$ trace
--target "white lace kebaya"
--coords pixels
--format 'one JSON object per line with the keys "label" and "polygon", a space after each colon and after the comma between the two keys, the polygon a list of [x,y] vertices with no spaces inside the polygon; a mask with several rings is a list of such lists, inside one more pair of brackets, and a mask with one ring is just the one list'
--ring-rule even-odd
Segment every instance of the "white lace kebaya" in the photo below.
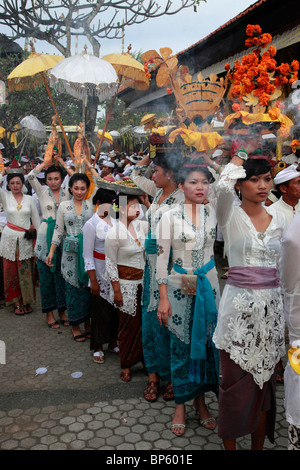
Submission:
{"label": "white lace kebaya", "polygon": [[[40,218],[34,200],[31,196],[24,194],[21,204],[19,205],[11,191],[0,189],[0,203],[2,203],[4,212],[5,212],[8,223],[29,230],[31,223],[38,231],[40,224]],[[24,231],[20,231],[10,228],[6,225],[2,233],[0,247],[0,256],[11,261],[15,261],[16,250],[17,242],[19,245],[19,259],[22,260],[28,259],[33,257],[33,245],[32,240],[28,240],[24,238]],[[2,173],[0,176],[0,184],[2,183],[3,179]]]}
{"label": "white lace kebaya", "polygon": [[30,184],[34,190],[37,196],[40,203],[43,216],[43,219],[37,234],[37,238],[34,253],[41,261],[46,262],[46,258],[48,254],[47,237],[47,220],[52,219],[56,220],[56,216],[58,208],[61,202],[66,200],[70,200],[72,196],[67,189],[60,188],[59,195],[59,202],[56,201],[52,191],[47,185],[41,185],[38,180],[37,176],[39,172],[34,169],[28,174],[28,180]]}
{"label": "white lace kebaya", "polygon": [[[122,311],[132,316],[136,315],[137,297],[138,286],[142,283],[142,277],[138,280],[119,279],[118,265],[135,268],[135,269],[144,270],[144,243],[146,235],[148,231],[148,224],[144,221],[134,220],[132,223],[137,237],[135,240],[121,221],[115,224],[108,232],[105,242],[106,266],[106,277],[112,281],[119,281],[121,291],[123,298],[123,306],[118,308]],[[114,296],[114,292],[112,286],[110,292],[110,296],[113,302]]]}
{"label": "white lace kebaya", "polygon": [[[224,288],[219,307],[218,320],[213,339],[217,348],[228,352],[232,360],[238,364],[242,369],[252,374],[255,382],[262,388],[264,383],[269,380],[274,371],[276,365],[285,352],[283,306],[279,287],[271,288],[261,288],[264,284],[259,288],[239,287],[227,283]],[[265,208],[273,218],[265,232],[257,232],[250,218],[242,208],[233,204],[235,195],[234,186],[237,180],[245,177],[245,168],[229,163],[222,172],[217,187],[217,219],[223,234],[230,268],[237,267],[241,270],[249,268],[249,273],[254,266],[258,271],[264,268],[278,270],[278,256],[283,235],[287,225],[286,217],[281,213],[277,212],[270,206]]]}
{"label": "white lace kebaya", "polygon": [[[108,232],[112,227],[96,213],[85,223],[83,230],[83,256],[85,263],[85,270],[86,272],[95,270],[96,278],[100,288],[100,296],[111,303],[110,294],[110,281],[105,278],[105,240]],[[115,225],[117,219],[110,218],[111,224]],[[102,259],[96,255],[103,254],[103,259]]]}

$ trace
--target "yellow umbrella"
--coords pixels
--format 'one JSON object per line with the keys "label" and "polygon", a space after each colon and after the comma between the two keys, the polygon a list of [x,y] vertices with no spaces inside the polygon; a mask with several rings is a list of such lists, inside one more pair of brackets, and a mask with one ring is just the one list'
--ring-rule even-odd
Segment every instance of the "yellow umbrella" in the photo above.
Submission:
{"label": "yellow umbrella", "polygon": [[107,55],[102,58],[109,62],[114,68],[119,78],[121,84],[127,85],[135,89],[142,90],[148,89],[149,85],[149,80],[144,69],[144,65],[140,62],[135,59],[128,53],[113,53]]}
{"label": "yellow umbrella", "polygon": [[113,144],[113,139],[111,135],[107,132],[104,133],[104,135],[103,135],[103,131],[101,130],[100,129],[97,133],[97,137],[100,138],[103,136],[102,140],[103,141],[105,141],[110,144]]}
{"label": "yellow umbrella", "polygon": [[[149,80],[144,69],[144,65],[140,62],[135,59],[128,53],[114,53],[106,55],[101,59],[108,61],[114,68],[118,76],[119,84],[133,88],[139,90],[144,90],[148,89],[149,85]],[[106,119],[103,131],[105,133],[111,113],[117,94],[117,92],[112,100]],[[96,163],[99,156],[100,150],[104,137],[104,134],[100,139],[100,141],[96,153],[95,157],[94,164]]]}
{"label": "yellow umbrella", "polygon": [[27,89],[31,89],[35,87],[40,86],[44,84],[44,80],[41,74],[47,71],[55,66],[59,62],[64,59],[62,56],[46,54],[42,54],[34,52],[32,52],[28,58],[21,63],[12,71],[8,77],[8,85],[10,91],[19,91]]}
{"label": "yellow umbrella", "polygon": [[37,53],[33,51],[28,58],[21,63],[12,71],[8,77],[8,85],[10,91],[17,91],[34,88],[44,84],[53,107],[64,137],[68,150],[73,161],[74,159],[72,151],[54,102],[52,96],[48,83],[46,72],[55,66],[59,62],[65,58],[61,56]]}

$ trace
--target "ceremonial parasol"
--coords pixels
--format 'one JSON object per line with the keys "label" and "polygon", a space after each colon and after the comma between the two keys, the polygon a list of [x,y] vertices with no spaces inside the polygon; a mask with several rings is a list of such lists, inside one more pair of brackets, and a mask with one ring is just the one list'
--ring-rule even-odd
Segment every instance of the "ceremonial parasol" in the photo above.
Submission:
{"label": "ceremonial parasol", "polygon": [[[135,59],[128,53],[115,53],[109,54],[103,57],[103,59],[109,62],[114,68],[118,76],[118,85],[127,86],[139,90],[146,90],[149,86],[149,80],[144,69],[143,64]],[[106,120],[103,131],[105,133],[110,118],[111,112],[117,95],[117,91],[114,96],[107,115]],[[103,137],[99,143],[95,158],[94,165],[99,157],[100,149],[103,141]]]}
{"label": "ceremonial parasol", "polygon": [[46,54],[40,54],[33,51],[28,58],[25,60],[14,69],[7,78],[10,91],[17,91],[34,88],[44,84],[53,107],[60,126],[69,152],[72,159],[73,159],[73,154],[65,132],[50,91],[48,84],[46,72],[63,59],[63,57],[61,56]]}
{"label": "ceremonial parasol", "polygon": [[120,80],[120,85],[128,86],[138,90],[144,90],[148,89],[149,85],[149,80],[146,75],[143,64],[135,59],[128,53],[118,54],[120,53],[114,53],[106,55],[102,59],[109,62],[114,68]]}
{"label": "ceremonial parasol", "polygon": [[111,131],[109,131],[109,133],[113,139],[118,139],[120,136],[120,132],[119,132],[115,130]]}
{"label": "ceremonial parasol", "polygon": [[143,127],[145,126],[136,126],[131,130],[131,134],[135,137],[145,137],[150,133]]}
{"label": "ceremonial parasol", "polygon": [[46,140],[46,130],[42,122],[36,117],[32,115],[29,115],[22,118],[18,126],[23,135],[21,142],[15,147],[19,147],[23,143],[22,147],[19,154],[22,154],[27,140],[30,135],[40,140]]}
{"label": "ceremonial parasol", "polygon": [[41,121],[35,116],[31,115],[29,115],[20,120],[20,124],[21,130],[27,135],[31,135],[41,140],[47,139],[46,138],[46,131],[45,127]]}
{"label": "ceremonial parasol", "polygon": [[104,133],[104,135],[102,129],[98,130],[97,135],[98,138],[102,138],[102,141],[104,141],[110,144],[113,144],[113,138],[111,134],[107,132]]}
{"label": "ceremonial parasol", "polygon": [[117,92],[118,86],[118,77],[112,65],[106,61],[95,56],[85,52],[65,59],[52,68],[50,72],[50,85],[58,89],[58,91],[65,92],[78,99],[83,99],[83,124],[85,128],[85,103],[88,96],[97,96],[101,102],[112,97]]}

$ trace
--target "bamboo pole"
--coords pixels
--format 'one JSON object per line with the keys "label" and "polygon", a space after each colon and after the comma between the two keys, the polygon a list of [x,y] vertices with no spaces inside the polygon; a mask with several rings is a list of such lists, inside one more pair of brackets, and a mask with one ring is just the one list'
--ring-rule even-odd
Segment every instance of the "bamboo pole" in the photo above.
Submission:
{"label": "bamboo pole", "polygon": [[73,162],[74,163],[75,161],[71,147],[66,135],[63,125],[60,118],[53,99],[52,95],[45,76],[43,72],[41,72],[42,77],[48,94],[52,105],[54,109],[54,111],[59,123],[64,139]]}

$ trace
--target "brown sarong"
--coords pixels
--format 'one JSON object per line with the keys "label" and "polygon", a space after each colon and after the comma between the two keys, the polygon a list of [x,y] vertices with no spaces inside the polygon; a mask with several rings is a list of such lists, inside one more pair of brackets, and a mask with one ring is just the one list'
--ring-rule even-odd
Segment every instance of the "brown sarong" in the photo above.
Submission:
{"label": "brown sarong", "polygon": [[125,280],[142,280],[143,274],[143,270],[128,266],[120,265],[118,265],[118,268],[119,278]]}
{"label": "brown sarong", "polygon": [[[142,341],[142,309],[141,305],[142,293],[142,284],[140,284],[137,291],[136,314],[133,316],[123,312],[119,309],[117,309],[119,318],[118,341],[119,341],[120,357],[121,368],[124,369],[131,367],[139,362],[144,363]],[[142,280],[143,270],[122,265],[118,265],[119,278],[129,280]]]}
{"label": "brown sarong", "polygon": [[271,443],[274,443],[274,435],[276,411],[276,399],[275,395],[276,383],[276,369],[269,381],[265,383],[262,389],[255,383],[252,374],[245,371],[231,359],[229,354],[223,350],[220,350],[220,356],[222,375],[222,381],[219,388],[219,403],[218,436],[224,440],[230,440],[254,433],[257,428],[261,412],[267,412],[267,424],[266,435]]}

